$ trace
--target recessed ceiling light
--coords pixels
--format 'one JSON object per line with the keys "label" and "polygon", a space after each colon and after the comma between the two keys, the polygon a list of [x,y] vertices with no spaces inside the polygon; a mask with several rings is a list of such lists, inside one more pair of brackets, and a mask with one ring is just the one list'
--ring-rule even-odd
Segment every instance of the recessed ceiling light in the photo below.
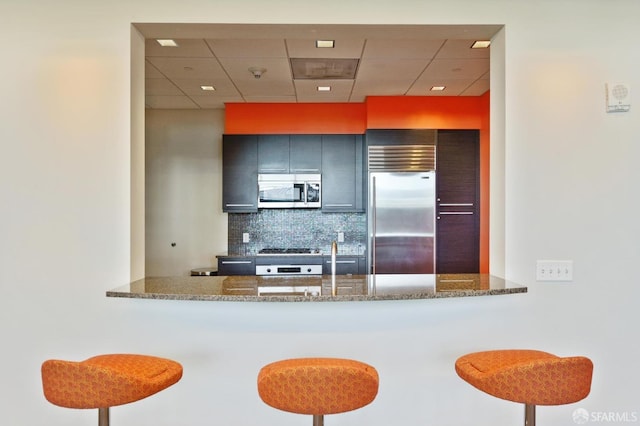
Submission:
{"label": "recessed ceiling light", "polygon": [[329,86],[318,86],[317,89],[317,91],[323,92],[327,92],[331,91],[331,87]]}
{"label": "recessed ceiling light", "polygon": [[316,40],[316,47],[319,48],[334,48],[335,44],[335,40]]}
{"label": "recessed ceiling light", "polygon": [[477,40],[479,41],[475,41],[471,47],[471,48],[476,49],[480,49],[487,48],[489,47],[491,42],[488,40]]}
{"label": "recessed ceiling light", "polygon": [[446,87],[447,86],[435,86],[431,87],[430,91],[444,91]]}
{"label": "recessed ceiling light", "polygon": [[202,91],[215,91],[215,87],[214,86],[206,85],[202,85],[201,87],[200,85]]}
{"label": "recessed ceiling light", "polygon": [[174,40],[170,39],[157,39],[157,41],[161,46],[166,47],[178,47],[178,45]]}

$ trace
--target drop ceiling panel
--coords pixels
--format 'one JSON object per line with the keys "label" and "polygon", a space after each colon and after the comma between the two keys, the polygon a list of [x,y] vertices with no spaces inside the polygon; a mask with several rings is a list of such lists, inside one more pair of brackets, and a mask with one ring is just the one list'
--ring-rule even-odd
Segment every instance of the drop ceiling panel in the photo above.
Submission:
{"label": "drop ceiling panel", "polygon": [[[220,61],[227,73],[237,85],[243,84],[248,81],[255,82],[260,82],[264,85],[274,82],[281,82],[288,81],[292,89],[292,77],[289,63],[286,58],[220,58]],[[260,79],[256,79],[253,74],[248,69],[252,67],[265,68],[266,72],[263,73]]]}
{"label": "drop ceiling panel", "polygon": [[287,54],[284,39],[206,39],[207,43],[218,58],[286,58]]}
{"label": "drop ceiling panel", "polygon": [[445,41],[440,39],[434,40],[427,40],[411,39],[407,40],[389,39],[368,39],[363,54],[363,58],[379,59],[394,58],[413,58],[430,59],[434,57]]}
{"label": "drop ceiling panel", "polygon": [[336,40],[334,48],[315,48],[316,38],[312,39],[287,39],[286,42],[289,57],[294,58],[360,58],[364,45],[364,39],[357,39],[343,38]]}
{"label": "drop ceiling panel", "polygon": [[158,109],[199,109],[198,105],[193,102],[189,97],[185,96],[145,96],[145,103],[149,108]]}
{"label": "drop ceiling panel", "polygon": [[174,83],[167,79],[151,78],[145,80],[145,91],[146,95],[185,95]]}
{"label": "drop ceiling panel", "polygon": [[490,84],[488,79],[478,79],[464,91],[461,95],[464,96],[478,96],[482,95],[490,89]]}
{"label": "drop ceiling panel", "polygon": [[152,57],[147,60],[164,75],[169,78],[185,79],[200,78],[225,77],[226,75],[224,71],[216,59],[200,58],[178,58]]}
{"label": "drop ceiling panel", "polygon": [[436,79],[479,79],[489,68],[489,59],[434,59],[429,65],[424,75]]}
{"label": "drop ceiling panel", "polygon": [[[218,79],[213,78],[209,79],[174,79],[173,81],[175,84],[184,94],[196,96],[240,96],[240,94],[235,86],[228,79],[216,78]],[[203,91],[201,87],[203,85],[213,86],[216,89],[213,91]]]}
{"label": "drop ceiling panel", "polygon": [[145,42],[145,55],[148,57],[199,57],[204,58],[213,56],[205,41],[201,39],[172,39],[179,45],[176,47],[164,47],[159,45],[155,39],[147,39]]}
{"label": "drop ceiling panel", "polygon": [[205,109],[223,109],[226,102],[227,103],[243,103],[244,101],[241,97],[225,96],[190,96],[193,100],[200,108]]}
{"label": "drop ceiling panel", "polygon": [[369,84],[373,83],[392,82],[397,82],[401,81],[411,83],[422,73],[429,63],[428,59],[404,59],[398,58],[392,61],[380,59],[363,59],[358,70],[358,83]]}
{"label": "drop ceiling panel", "polygon": [[455,39],[448,39],[444,44],[438,54],[438,59],[449,59],[464,58],[473,59],[484,58],[488,59],[490,56],[490,48],[478,49],[472,49],[471,47],[476,40],[470,39],[459,40]]}
{"label": "drop ceiling panel", "polygon": [[[414,85],[411,88],[406,94],[410,96],[460,96],[468,87],[474,83],[474,80],[434,80],[422,79]],[[431,91],[430,89],[435,86],[445,86],[445,90],[441,91]]]}
{"label": "drop ceiling panel", "polygon": [[146,62],[145,60],[145,77],[146,79],[153,78],[165,78],[165,76],[147,60]]}

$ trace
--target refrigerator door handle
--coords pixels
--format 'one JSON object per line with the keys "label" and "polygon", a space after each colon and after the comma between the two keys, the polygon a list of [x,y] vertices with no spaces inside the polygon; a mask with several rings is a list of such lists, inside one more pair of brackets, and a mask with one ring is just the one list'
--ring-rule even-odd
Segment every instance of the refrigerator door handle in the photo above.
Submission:
{"label": "refrigerator door handle", "polygon": [[376,209],[377,205],[376,196],[376,177],[372,175],[372,204],[371,208],[372,212],[372,228],[371,243],[372,249],[371,254],[372,258],[372,273],[375,277],[376,269]]}

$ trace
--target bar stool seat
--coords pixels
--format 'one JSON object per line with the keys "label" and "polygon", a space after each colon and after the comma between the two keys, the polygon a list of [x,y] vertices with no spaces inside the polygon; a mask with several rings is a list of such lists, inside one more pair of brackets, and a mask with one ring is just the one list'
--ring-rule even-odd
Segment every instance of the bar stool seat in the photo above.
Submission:
{"label": "bar stool seat", "polygon": [[43,363],[41,369],[44,396],[52,404],[67,408],[88,409],[99,409],[99,426],[109,425],[109,407],[130,403],[150,396],[178,382],[182,376],[183,370],[181,364],[168,359],[145,355],[129,354],[110,354],[96,356],[80,362],[61,360],[48,360]]}
{"label": "bar stool seat", "polygon": [[542,351],[510,349],[471,353],[458,358],[455,364],[456,373],[464,380],[483,392],[502,399],[525,404],[525,426],[535,426],[535,405],[558,405],[574,403],[583,399],[589,394],[591,386],[593,367],[591,360],[583,356],[561,357]]}
{"label": "bar stool seat", "polygon": [[279,361],[264,366],[260,371],[258,377],[258,393],[263,401],[274,408],[293,413],[313,415],[313,426],[323,426],[324,415],[341,413],[361,408],[372,402],[377,395],[379,384],[379,377],[375,368],[360,361],[337,358],[298,358]]}

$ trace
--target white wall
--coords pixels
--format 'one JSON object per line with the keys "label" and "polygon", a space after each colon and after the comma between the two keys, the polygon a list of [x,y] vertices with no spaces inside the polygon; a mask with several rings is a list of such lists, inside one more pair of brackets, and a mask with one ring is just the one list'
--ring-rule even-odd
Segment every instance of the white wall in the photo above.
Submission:
{"label": "white wall", "polygon": [[[604,82],[619,80],[639,88],[640,3],[635,0],[463,1],[412,0],[357,2],[189,0],[179,3],[146,0],[64,1],[3,2],[0,8],[0,36],[13,42],[4,46],[1,72],[0,237],[0,315],[3,344],[0,412],[6,425],[85,425],[95,421],[96,412],[67,410],[47,404],[40,391],[39,364],[48,357],[80,359],[94,354],[119,351],[152,353],[180,360],[186,371],[179,384],[152,398],[112,410],[113,425],[300,424],[311,420],[274,410],[261,403],[255,392],[255,377],[262,364],[279,358],[319,354],[359,358],[378,367],[382,390],[369,408],[326,419],[333,425],[361,424],[378,425],[396,424],[473,425],[516,424],[522,421],[522,407],[483,395],[456,377],[452,362],[466,352],[499,347],[534,347],[563,355],[586,354],[596,363],[591,397],[573,406],[539,408],[539,424],[567,425],[576,406],[594,411],[637,412],[640,348],[636,328],[640,296],[635,277],[639,256],[636,188],[640,125],[635,104],[630,113],[614,115],[604,113]],[[128,282],[130,272],[130,196],[131,136],[141,123],[130,123],[130,22],[379,23],[443,24],[474,23],[505,24],[504,111],[504,179],[493,184],[504,186],[504,265],[506,277],[530,286],[529,294],[469,299],[402,302],[318,304],[246,304],[106,299],[104,291]],[[576,280],[568,284],[535,283],[534,260],[544,258],[574,259]]]}
{"label": "white wall", "polygon": [[146,219],[145,268],[147,276],[189,275],[191,269],[217,265],[216,255],[227,253],[227,214],[222,212],[222,136],[224,129],[224,110],[148,110],[146,116],[146,200],[145,205]]}

